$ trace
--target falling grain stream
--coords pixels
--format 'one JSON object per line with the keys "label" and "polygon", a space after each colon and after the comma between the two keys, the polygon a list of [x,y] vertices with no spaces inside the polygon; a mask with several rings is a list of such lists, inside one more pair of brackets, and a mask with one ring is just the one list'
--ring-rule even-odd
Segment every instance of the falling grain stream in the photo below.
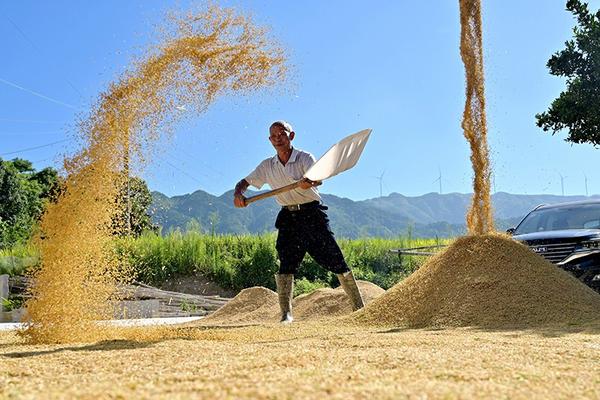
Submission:
{"label": "falling grain stream", "polygon": [[474,173],[473,183],[474,187],[474,192],[471,205],[467,215],[467,227],[470,234],[483,234],[493,231],[494,228],[490,196],[490,181],[491,171],[487,138],[486,114],[485,109],[485,96],[481,12],[481,5],[480,0],[460,0],[461,39],[460,46],[461,57],[465,66],[466,84],[466,99],[462,125],[464,135],[469,143],[471,150],[471,160]]}

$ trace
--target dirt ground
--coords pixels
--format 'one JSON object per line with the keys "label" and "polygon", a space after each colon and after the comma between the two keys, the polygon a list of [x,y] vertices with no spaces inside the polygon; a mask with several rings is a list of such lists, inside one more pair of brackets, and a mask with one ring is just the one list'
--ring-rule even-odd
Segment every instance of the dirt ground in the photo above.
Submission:
{"label": "dirt ground", "polygon": [[224,289],[206,277],[201,275],[193,275],[187,276],[178,276],[169,278],[157,286],[159,289],[183,293],[208,296],[217,295],[226,298],[233,298],[237,293],[236,291]]}
{"label": "dirt ground", "polygon": [[316,398],[428,399],[481,398],[539,399],[556,398],[600,398],[600,326],[528,330],[484,331],[475,329],[409,330],[386,328],[362,328],[343,325],[337,322],[299,323],[290,326],[268,325],[237,327],[132,328],[114,333],[119,339],[90,344],[72,345],[23,345],[14,333],[0,333],[0,398],[37,398],[263,398],[267,399]]}

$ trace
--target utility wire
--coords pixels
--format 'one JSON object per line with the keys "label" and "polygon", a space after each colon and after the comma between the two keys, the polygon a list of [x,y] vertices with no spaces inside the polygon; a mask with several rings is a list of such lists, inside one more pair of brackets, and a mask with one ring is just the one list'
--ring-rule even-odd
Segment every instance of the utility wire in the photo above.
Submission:
{"label": "utility wire", "polygon": [[0,82],[13,87],[21,90],[36,96],[54,103],[76,110],[81,110],[77,107],[72,105],[50,97],[37,92],[26,88],[14,83],[1,78],[0,77]]}
{"label": "utility wire", "polygon": [[[5,14],[5,17],[10,23],[20,34],[37,52],[40,57],[44,58],[40,49],[23,31],[14,21],[7,16]],[[82,93],[72,84],[70,80],[63,76],[63,78],[68,85],[76,92],[77,92],[80,97],[83,97]]]}
{"label": "utility wire", "polygon": [[[213,172],[221,176],[222,177],[224,177],[223,173],[222,173],[209,165],[206,161],[200,160],[198,159],[202,157],[194,156],[193,156],[182,149],[180,148],[176,150],[178,151],[176,152],[180,153],[197,162],[201,162],[204,166]],[[179,158],[170,153],[167,154],[171,154],[170,155],[175,158]]]}
{"label": "utility wire", "polygon": [[35,164],[46,161],[51,160],[55,160],[55,157],[49,157],[44,159],[32,161],[33,164]]}
{"label": "utility wire", "polygon": [[71,139],[65,139],[63,140],[57,141],[38,146],[22,149],[15,151],[4,153],[0,153],[0,156],[3,156],[15,154],[29,151],[47,147],[55,145],[61,143],[73,140]]}
{"label": "utility wire", "polygon": [[0,122],[17,122],[30,123],[51,124],[63,124],[66,122],[62,121],[56,121],[40,120],[20,119],[0,118]]}
{"label": "utility wire", "polygon": [[27,135],[56,134],[61,134],[64,132],[60,131],[40,131],[36,132],[0,132],[0,135]]}
{"label": "utility wire", "polygon": [[204,185],[204,182],[202,182],[192,175],[178,167],[169,161],[162,157],[158,157],[161,159],[170,166],[180,172],[193,180],[198,183]]}

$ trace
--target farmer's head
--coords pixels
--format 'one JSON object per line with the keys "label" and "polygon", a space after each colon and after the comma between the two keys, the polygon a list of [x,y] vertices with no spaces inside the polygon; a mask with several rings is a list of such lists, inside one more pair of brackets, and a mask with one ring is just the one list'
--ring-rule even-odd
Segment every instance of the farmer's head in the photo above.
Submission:
{"label": "farmer's head", "polygon": [[295,134],[292,127],[288,122],[281,120],[272,123],[269,130],[269,139],[272,144],[276,150],[286,149],[291,147],[291,142],[294,138]]}

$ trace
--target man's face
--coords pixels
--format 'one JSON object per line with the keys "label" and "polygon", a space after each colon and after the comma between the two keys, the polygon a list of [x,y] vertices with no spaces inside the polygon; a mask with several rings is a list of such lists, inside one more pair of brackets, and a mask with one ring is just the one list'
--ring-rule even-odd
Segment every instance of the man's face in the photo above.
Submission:
{"label": "man's face", "polygon": [[294,133],[286,131],[282,126],[278,125],[274,125],[270,127],[270,134],[269,139],[275,149],[285,149],[290,147],[290,143],[294,136]]}

